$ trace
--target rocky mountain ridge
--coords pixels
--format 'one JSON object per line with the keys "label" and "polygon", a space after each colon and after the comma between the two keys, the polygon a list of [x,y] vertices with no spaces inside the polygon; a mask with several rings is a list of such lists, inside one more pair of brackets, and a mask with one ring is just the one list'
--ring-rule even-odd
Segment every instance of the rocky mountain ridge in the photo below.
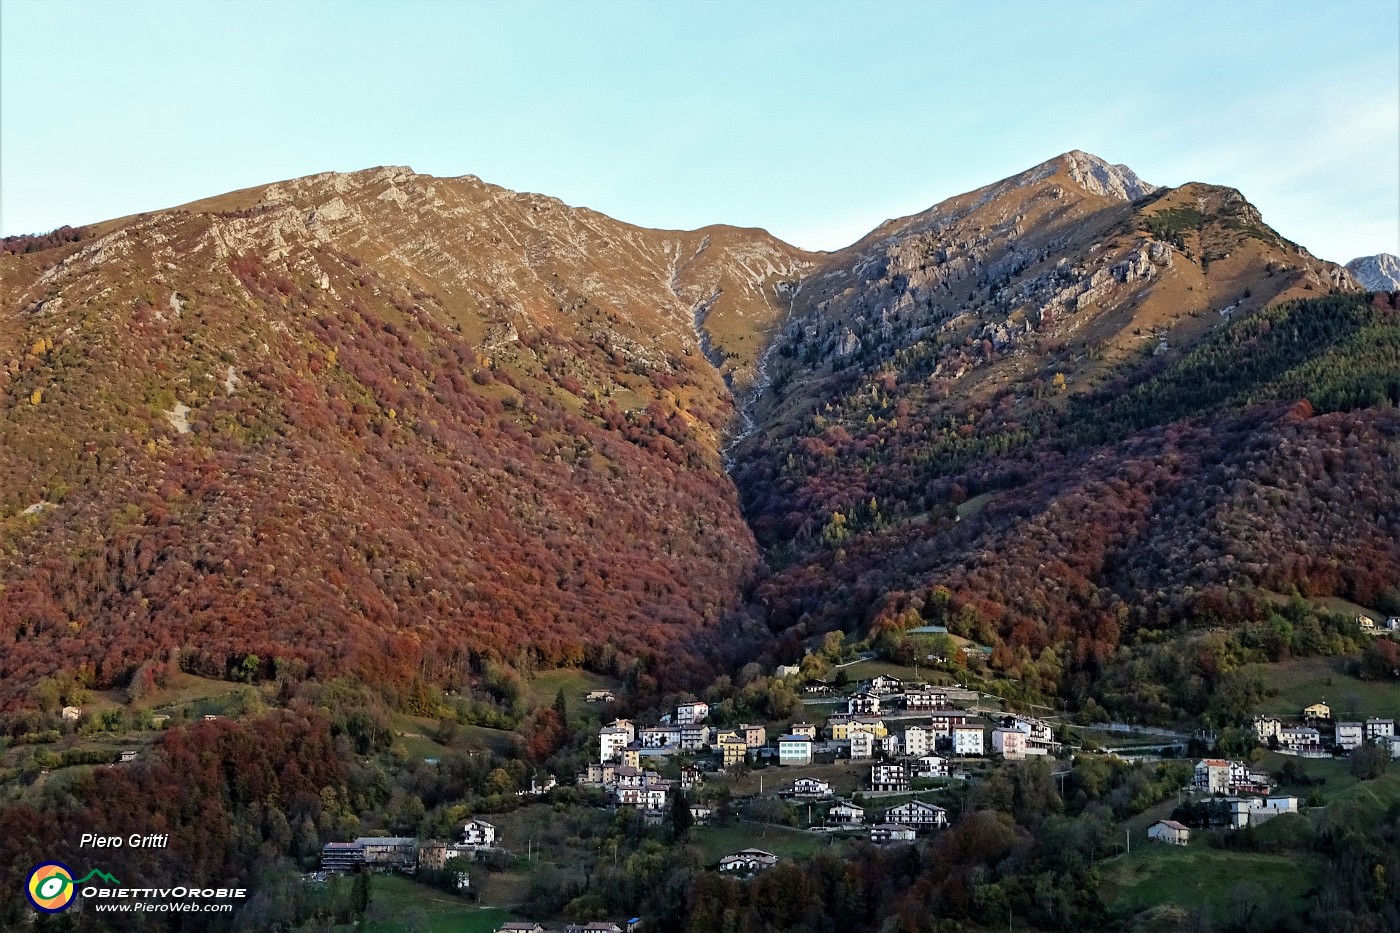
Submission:
{"label": "rocky mountain ridge", "polygon": [[1005,380],[1025,379],[1035,371],[1044,347],[1079,351],[1057,367],[1069,377],[1116,364],[1144,347],[1186,347],[1235,313],[1252,311],[1284,298],[1359,287],[1343,268],[1317,259],[1272,231],[1237,190],[1193,183],[1168,191],[1143,182],[1129,170],[1076,151],[909,217],[888,222],[852,246],[823,258],[795,290],[794,314],[778,344],[783,357],[791,361],[777,379],[794,390],[760,399],[760,406],[779,418],[789,396],[801,410],[813,381],[826,379],[858,359],[883,367],[902,354],[937,360],[922,378],[961,380],[996,355]]}
{"label": "rocky mountain ridge", "polygon": [[[1275,235],[1237,191],[1198,184],[1159,190],[1124,168],[1076,151],[876,230],[844,251],[813,255],[755,229],[646,230],[540,195],[515,193],[471,177],[433,178],[400,166],[309,176],[97,225],[59,237],[7,244],[0,307],[12,325],[0,337],[0,634],[12,647],[0,660],[12,704],[30,682],[63,666],[96,686],[120,685],[156,659],[204,674],[353,673],[406,690],[456,682],[495,658],[518,666],[584,664],[644,683],[703,683],[715,661],[755,656],[772,638],[746,594],[767,573],[752,527],[767,548],[808,550],[841,511],[835,541],[864,521],[911,521],[938,504],[956,464],[1046,413],[1043,406],[1092,390],[1155,355],[1170,361],[1230,321],[1286,299],[1355,288],[1349,274]],[[888,451],[886,474],[855,456],[876,446]]]}
{"label": "rocky mountain ridge", "polygon": [[1376,255],[1356,258],[1346,264],[1347,269],[1362,287],[1372,291],[1393,291],[1400,290],[1400,257],[1390,254],[1382,253]]}

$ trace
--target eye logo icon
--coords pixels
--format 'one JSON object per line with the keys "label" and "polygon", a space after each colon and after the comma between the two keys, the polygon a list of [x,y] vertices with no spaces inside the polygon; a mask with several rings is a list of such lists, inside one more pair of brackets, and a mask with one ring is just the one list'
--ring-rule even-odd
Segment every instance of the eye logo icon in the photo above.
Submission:
{"label": "eye logo icon", "polygon": [[36,866],[29,875],[27,886],[27,893],[30,901],[37,910],[47,913],[57,913],[66,909],[74,898],[75,886],[72,872],[66,865],[56,862],[47,862]]}

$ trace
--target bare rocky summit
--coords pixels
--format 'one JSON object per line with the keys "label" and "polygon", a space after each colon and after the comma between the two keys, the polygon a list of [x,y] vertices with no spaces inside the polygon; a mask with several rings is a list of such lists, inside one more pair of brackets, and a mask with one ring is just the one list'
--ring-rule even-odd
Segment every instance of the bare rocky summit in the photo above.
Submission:
{"label": "bare rocky summit", "polygon": [[1345,265],[1361,286],[1371,291],[1381,291],[1388,292],[1400,290],[1400,259],[1391,254],[1384,253],[1355,259]]}

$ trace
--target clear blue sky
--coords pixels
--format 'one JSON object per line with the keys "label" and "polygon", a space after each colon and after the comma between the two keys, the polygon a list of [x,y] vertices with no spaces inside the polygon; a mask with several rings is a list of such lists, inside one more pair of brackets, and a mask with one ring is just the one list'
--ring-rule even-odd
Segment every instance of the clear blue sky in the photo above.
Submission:
{"label": "clear blue sky", "polygon": [[400,163],[434,175],[474,174],[511,188],[544,192],[644,226],[693,227],[713,222],[761,226],[800,246],[832,249],[849,243],[887,217],[908,214],[1076,147],[1125,164],[1158,185],[1205,181],[1240,187],[1279,231],[1332,260],[1400,248],[1400,0],[1322,3],[1184,2],[818,3],[415,3],[0,0],[0,230],[7,234],[95,221],[303,174]]}

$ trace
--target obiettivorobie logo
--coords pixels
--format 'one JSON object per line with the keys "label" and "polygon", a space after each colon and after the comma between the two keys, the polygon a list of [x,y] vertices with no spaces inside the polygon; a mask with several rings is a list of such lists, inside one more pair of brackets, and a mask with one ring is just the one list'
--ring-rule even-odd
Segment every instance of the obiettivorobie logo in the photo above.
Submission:
{"label": "obiettivorobie logo", "polygon": [[181,885],[166,887],[144,887],[127,885],[112,875],[94,868],[80,878],[63,862],[47,861],[35,866],[29,874],[25,887],[31,905],[38,911],[53,914],[67,910],[80,895],[88,907],[100,912],[229,912],[233,910],[233,902],[249,897],[246,888]]}
{"label": "obiettivorobie logo", "polygon": [[68,908],[73,900],[78,886],[96,878],[108,885],[120,887],[121,882],[109,874],[94,868],[80,879],[75,879],[72,870],[62,863],[50,861],[36,865],[29,874],[26,890],[30,902],[37,910],[47,913],[58,913]]}

